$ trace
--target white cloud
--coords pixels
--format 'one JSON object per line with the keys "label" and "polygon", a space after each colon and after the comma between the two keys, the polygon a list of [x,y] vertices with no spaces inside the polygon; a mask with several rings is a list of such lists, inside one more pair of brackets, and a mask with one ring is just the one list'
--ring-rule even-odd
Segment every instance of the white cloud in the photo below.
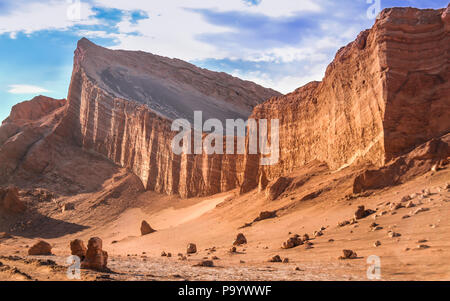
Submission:
{"label": "white cloud", "polygon": [[12,94],[32,94],[45,93],[50,92],[50,91],[40,87],[31,85],[16,84],[14,85],[10,85],[9,88],[11,88],[7,91]]}
{"label": "white cloud", "polygon": [[8,14],[4,15],[0,15],[0,34],[9,33],[13,39],[19,31],[28,34],[42,30],[66,30],[72,26],[77,24],[90,25],[98,24],[98,21],[93,18],[94,14],[90,5],[84,2],[80,2],[79,11],[75,0],[71,1],[61,0],[53,0],[46,2],[29,1],[23,2],[19,2],[13,6]]}

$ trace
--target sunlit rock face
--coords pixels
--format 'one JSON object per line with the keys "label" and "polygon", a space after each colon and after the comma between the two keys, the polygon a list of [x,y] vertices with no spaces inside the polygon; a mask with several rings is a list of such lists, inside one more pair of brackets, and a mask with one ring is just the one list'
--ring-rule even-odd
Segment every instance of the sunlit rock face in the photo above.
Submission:
{"label": "sunlit rock face", "polygon": [[361,33],[356,40],[338,51],[334,60],[328,67],[323,82],[312,82],[285,96],[275,97],[255,108],[251,118],[280,119],[280,163],[272,166],[258,168],[258,156],[250,156],[246,163],[246,175],[243,191],[257,187],[258,176],[263,168],[268,178],[273,179],[316,159],[325,162],[334,170],[354,164],[369,162],[376,166],[381,166],[400,155],[433,138],[442,136],[450,131],[450,96],[449,68],[450,54],[450,31],[447,18],[445,14],[448,9],[434,10],[422,10],[411,8],[394,8],[384,10],[372,28]]}

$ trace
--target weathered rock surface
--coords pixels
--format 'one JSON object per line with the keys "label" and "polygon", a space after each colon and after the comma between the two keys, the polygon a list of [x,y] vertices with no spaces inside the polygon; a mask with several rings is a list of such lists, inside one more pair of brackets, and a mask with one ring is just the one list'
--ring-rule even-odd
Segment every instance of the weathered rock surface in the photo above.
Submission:
{"label": "weathered rock surface", "polygon": [[291,179],[290,179],[286,177],[280,177],[268,185],[266,189],[266,196],[269,201],[272,201],[277,199],[285,190],[289,185],[291,183]]}
{"label": "weathered rock surface", "polygon": [[379,189],[384,187],[403,183],[417,176],[428,172],[434,164],[450,156],[450,133],[440,138],[433,139],[419,146],[412,151],[405,155],[398,157],[383,167],[375,169],[369,169],[363,172],[355,178],[353,186],[353,192],[358,193],[372,189]]}
{"label": "weathered rock surface", "polygon": [[44,241],[41,240],[34,244],[28,251],[28,255],[44,256],[45,255],[52,255],[51,249],[52,251],[52,246],[48,243]]}
{"label": "weathered rock surface", "polygon": [[102,271],[107,270],[107,266],[108,254],[107,252],[102,250],[102,240],[96,237],[92,237],[88,242],[87,250],[85,259],[81,262],[81,268],[97,270]]}

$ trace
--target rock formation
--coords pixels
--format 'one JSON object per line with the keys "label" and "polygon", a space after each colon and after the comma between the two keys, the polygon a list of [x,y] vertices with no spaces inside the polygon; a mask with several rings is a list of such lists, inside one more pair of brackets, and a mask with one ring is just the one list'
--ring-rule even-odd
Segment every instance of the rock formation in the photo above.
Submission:
{"label": "rock formation", "polygon": [[197,252],[197,248],[196,244],[192,243],[189,243],[187,247],[187,249],[186,253],[189,254],[193,254]]}
{"label": "rock formation", "polygon": [[70,244],[71,254],[79,257],[82,262],[85,259],[87,250],[82,240],[76,239],[72,241],[70,241]]}
{"label": "rock formation", "polygon": [[102,239],[94,237],[88,241],[88,245],[85,258],[81,264],[81,268],[102,271],[106,270],[107,268],[108,253],[102,250]]}
{"label": "rock formation", "polygon": [[142,220],[140,231],[141,231],[141,235],[145,235],[150,234],[154,232],[156,232],[156,230],[155,230],[144,220],[143,222]]}
{"label": "rock formation", "polygon": [[52,250],[52,246],[48,243],[44,241],[41,240],[34,244],[28,251],[28,255],[34,255],[41,256],[48,255],[52,255],[51,250]]}
{"label": "rock formation", "polygon": [[380,167],[431,139],[440,137],[450,132],[450,120],[448,116],[450,105],[448,98],[450,94],[450,33],[448,9],[432,10],[421,10],[413,8],[393,8],[383,10],[372,28],[360,34],[356,40],[338,51],[334,60],[328,67],[323,81],[310,83],[285,96],[273,98],[255,108],[251,117],[257,119],[279,119],[280,155],[279,163],[272,166],[259,167],[259,156],[249,155],[245,161],[245,181],[242,185],[241,192],[246,192],[257,187],[258,176],[263,170],[270,181],[298,168],[315,159],[326,163],[334,170],[360,163],[370,163],[376,167]]}

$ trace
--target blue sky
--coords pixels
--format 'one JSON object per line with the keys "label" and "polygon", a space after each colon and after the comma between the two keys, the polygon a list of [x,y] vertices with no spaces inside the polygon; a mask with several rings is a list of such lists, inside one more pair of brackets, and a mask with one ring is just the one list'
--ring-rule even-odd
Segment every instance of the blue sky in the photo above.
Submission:
{"label": "blue sky", "polygon": [[367,11],[379,2],[381,8],[396,6],[410,6],[424,8],[439,8],[448,6],[448,0],[340,0],[172,0],[158,1],[136,0],[40,0],[0,0],[0,121],[8,116],[12,105],[40,94],[61,98],[66,98],[72,67],[73,52],[79,39],[84,36],[103,46],[118,49],[141,50],[165,56],[179,58],[212,70],[226,72],[245,79],[251,80],[284,93],[290,92],[312,80],[321,80],[326,67],[338,49],[354,39],[360,31],[372,26],[374,19]]}

